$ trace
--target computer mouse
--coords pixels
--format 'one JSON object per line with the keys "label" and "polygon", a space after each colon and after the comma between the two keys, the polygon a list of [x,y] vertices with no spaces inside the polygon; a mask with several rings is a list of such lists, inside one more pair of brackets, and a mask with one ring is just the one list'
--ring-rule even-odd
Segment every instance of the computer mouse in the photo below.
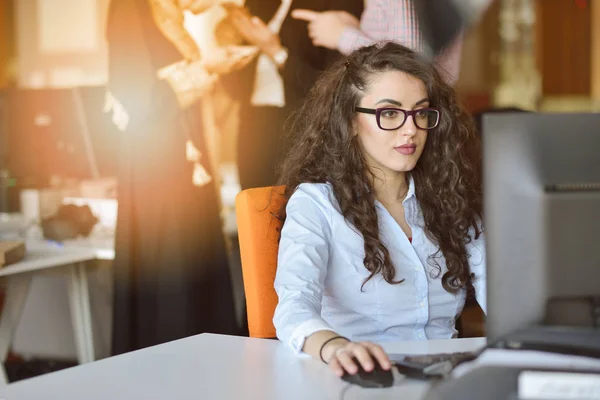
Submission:
{"label": "computer mouse", "polygon": [[358,367],[358,372],[352,375],[346,372],[342,377],[342,379],[350,383],[358,385],[367,388],[383,388],[392,386],[394,381],[392,370],[385,370],[381,368],[377,362],[375,367],[370,373],[364,370],[357,360],[353,360]]}

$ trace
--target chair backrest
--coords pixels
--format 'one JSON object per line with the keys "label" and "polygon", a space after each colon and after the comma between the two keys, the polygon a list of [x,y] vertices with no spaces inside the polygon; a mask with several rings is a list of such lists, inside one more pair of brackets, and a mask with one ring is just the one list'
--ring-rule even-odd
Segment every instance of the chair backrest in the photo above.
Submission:
{"label": "chair backrest", "polygon": [[278,245],[279,233],[282,223],[276,216],[284,200],[284,186],[275,186],[243,190],[236,196],[236,212],[242,269],[246,301],[249,333],[250,337],[265,338],[272,338],[276,337],[275,329],[272,321],[278,298],[274,288],[274,283],[277,266]]}

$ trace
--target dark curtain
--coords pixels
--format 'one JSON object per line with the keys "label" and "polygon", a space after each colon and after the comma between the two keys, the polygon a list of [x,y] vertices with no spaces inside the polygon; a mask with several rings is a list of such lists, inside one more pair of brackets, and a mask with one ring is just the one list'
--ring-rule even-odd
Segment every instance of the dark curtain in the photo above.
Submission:
{"label": "dark curtain", "polygon": [[[283,141],[285,125],[292,113],[299,108],[321,72],[340,56],[339,52],[313,46],[308,35],[306,22],[293,19],[289,14],[281,26],[280,36],[281,42],[288,50],[289,55],[284,69],[280,72],[284,85],[286,104],[283,108],[266,106],[254,107],[250,102],[256,68],[256,63],[251,64],[243,70],[224,78],[224,85],[233,96],[241,100],[241,127],[238,138],[238,167],[242,189],[274,185],[278,180],[277,167],[285,151]],[[317,11],[336,10],[346,11],[360,18],[363,11],[363,0],[294,0],[291,5],[290,12],[295,9],[304,8]],[[268,22],[281,4],[281,0],[246,0],[245,4],[253,15],[260,17],[263,21]]]}
{"label": "dark curtain", "polygon": [[109,89],[124,106],[130,116],[129,126],[123,134],[118,197],[119,207],[116,240],[113,335],[113,354],[118,354],[205,332],[232,334],[237,332],[226,250],[221,228],[218,200],[213,182],[200,188],[192,185],[192,164],[185,159],[185,143],[189,136],[203,155],[202,164],[211,174],[208,156],[201,133],[200,110],[193,108],[182,113],[169,86],[156,78],[156,70],[181,59],[177,51],[155,26],[147,0],[113,0],[110,6],[107,28],[109,55]]}

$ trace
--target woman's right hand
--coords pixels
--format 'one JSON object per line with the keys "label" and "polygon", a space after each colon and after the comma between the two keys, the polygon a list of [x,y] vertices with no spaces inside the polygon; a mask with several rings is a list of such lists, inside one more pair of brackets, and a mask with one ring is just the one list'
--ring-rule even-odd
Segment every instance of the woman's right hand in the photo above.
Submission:
{"label": "woman's right hand", "polygon": [[228,13],[235,27],[242,37],[249,43],[260,48],[262,52],[266,54],[270,57],[273,57],[275,53],[282,48],[279,36],[271,31],[268,27],[260,18],[253,16],[241,9],[233,9]]}
{"label": "woman's right hand", "polygon": [[340,377],[347,373],[353,375],[358,372],[359,364],[367,372],[373,371],[377,362],[383,370],[389,370],[392,366],[389,358],[381,346],[371,342],[358,342],[334,341],[326,345],[323,351],[323,357],[335,374]]}

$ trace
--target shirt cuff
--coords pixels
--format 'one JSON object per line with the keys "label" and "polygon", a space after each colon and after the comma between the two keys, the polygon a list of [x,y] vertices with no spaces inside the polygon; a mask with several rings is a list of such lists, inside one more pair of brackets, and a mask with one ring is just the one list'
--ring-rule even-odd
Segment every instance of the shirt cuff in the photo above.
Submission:
{"label": "shirt cuff", "polygon": [[302,323],[293,330],[288,344],[294,351],[295,354],[301,354],[304,343],[306,338],[310,336],[316,332],[323,330],[327,330],[334,331],[325,321],[321,319],[315,318],[306,321]]}
{"label": "shirt cuff", "polygon": [[342,32],[339,40],[338,47],[340,52],[346,55],[350,53],[355,50],[355,44],[357,39],[360,35],[361,31],[355,28],[351,27],[346,27]]}

